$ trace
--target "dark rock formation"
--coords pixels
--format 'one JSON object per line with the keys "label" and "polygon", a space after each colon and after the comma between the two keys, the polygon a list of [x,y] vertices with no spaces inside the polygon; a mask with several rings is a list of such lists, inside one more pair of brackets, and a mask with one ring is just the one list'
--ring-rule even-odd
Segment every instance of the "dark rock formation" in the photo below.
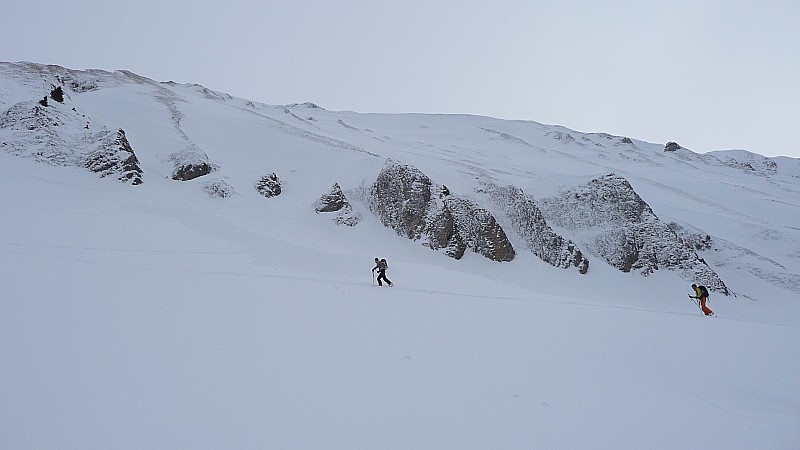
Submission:
{"label": "dark rock formation", "polygon": [[172,154],[170,157],[176,168],[173,170],[172,179],[178,181],[188,181],[208,174],[214,171],[216,167],[208,161],[207,155],[201,150],[197,148],[191,148],[184,151]]}
{"label": "dark rock formation", "polygon": [[58,86],[51,91],[50,96],[53,100],[60,103],[64,103],[64,94],[63,90],[61,86]]}
{"label": "dark rock formation", "polygon": [[379,217],[383,224],[393,229],[400,235],[410,239],[416,240],[421,238],[426,226],[425,218],[431,203],[431,197],[432,182],[427,176],[417,169],[410,166],[396,164],[389,161],[379,174],[370,191],[369,207]]}
{"label": "dark rock formation", "polygon": [[276,173],[272,173],[272,174],[264,176],[255,184],[255,189],[263,196],[268,198],[276,196],[281,193],[281,183]]}
{"label": "dark rock formation", "polygon": [[545,218],[533,198],[527,195],[520,189],[513,186],[501,187],[486,183],[479,191],[488,194],[493,202],[508,218],[515,230],[525,242],[528,248],[536,255],[544,261],[556,267],[565,268],[576,267],[581,274],[586,274],[589,266],[589,261],[572,241],[565,239],[553,231],[547,224]]}
{"label": "dark rock formation", "polygon": [[516,255],[511,243],[493,215],[487,210],[480,208],[474,203],[469,200],[450,195],[445,188],[440,191],[441,208],[437,214],[433,215],[428,228],[429,244],[430,248],[444,248],[446,254],[459,260],[467,248],[491,260],[505,262],[513,260]]}
{"label": "dark rock formation", "polygon": [[342,190],[338,183],[334,183],[329,193],[322,196],[315,204],[315,210],[317,213],[324,212],[334,212],[339,211],[349,205],[349,204]]}
{"label": "dark rock formation", "polygon": [[650,275],[654,270],[664,269],[677,271],[689,280],[698,282],[717,292],[729,294],[727,287],[715,272],[696,254],[694,249],[657,217],[650,207],[634,190],[626,179],[610,174],[591,181],[585,186],[566,191],[554,198],[542,200],[539,204],[548,222],[580,232],[583,248],[624,272],[637,271],[644,275]]}
{"label": "dark rock formation", "polygon": [[400,235],[415,240],[424,239],[426,245],[433,249],[443,249],[448,256],[460,259],[468,248],[494,261],[511,261],[515,255],[513,247],[502,229],[490,212],[465,199],[454,196],[443,186],[434,185],[426,175],[414,167],[387,161],[370,190],[368,202],[370,208],[380,219],[384,225],[393,229]]}
{"label": "dark rock formation", "polygon": [[128,182],[133,185],[141,185],[143,172],[139,165],[139,161],[129,143],[123,130],[119,128],[116,132],[104,131],[99,134],[99,143],[96,148],[88,153],[85,160],[85,167],[103,177],[110,176],[116,176],[119,181]]}
{"label": "dark rock formation", "polygon": [[334,183],[329,193],[324,195],[314,203],[316,213],[336,213],[332,219],[336,223],[340,225],[353,226],[359,223],[362,218],[361,214],[353,210],[351,205],[345,196],[338,183]]}
{"label": "dark rock formation", "polygon": [[677,143],[675,142],[668,142],[665,146],[664,151],[667,152],[674,152],[681,149],[683,148]]}
{"label": "dark rock formation", "polygon": [[213,167],[207,162],[196,164],[188,164],[177,167],[173,173],[172,178],[173,180],[182,181],[186,181],[206,175],[213,171]]}

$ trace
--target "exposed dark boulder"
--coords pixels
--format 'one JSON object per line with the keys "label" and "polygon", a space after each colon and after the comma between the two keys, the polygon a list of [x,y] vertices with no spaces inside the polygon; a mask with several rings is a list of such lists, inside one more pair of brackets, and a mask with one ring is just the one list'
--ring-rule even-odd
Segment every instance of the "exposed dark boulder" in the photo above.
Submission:
{"label": "exposed dark boulder", "polygon": [[371,211],[377,215],[385,226],[392,228],[400,235],[415,240],[425,239],[425,244],[433,249],[443,249],[448,256],[460,259],[468,248],[494,261],[511,261],[515,255],[513,247],[502,229],[490,212],[479,207],[472,201],[452,195],[446,187],[434,184],[424,173],[413,167],[388,160],[370,189],[368,203]]}
{"label": "exposed dark boulder", "polygon": [[425,218],[431,203],[431,190],[432,182],[427,176],[416,168],[391,162],[387,162],[370,189],[370,209],[379,217],[383,224],[393,229],[402,236],[415,240],[421,238],[426,226]]}
{"label": "exposed dark boulder", "polygon": [[665,146],[664,151],[667,152],[674,152],[681,149],[683,148],[677,143],[675,142],[668,142]]}
{"label": "exposed dark boulder", "polygon": [[178,181],[188,181],[208,174],[213,171],[213,167],[208,162],[203,162],[198,164],[187,164],[177,167],[173,173],[172,179]]}
{"label": "exposed dark boulder", "polygon": [[205,152],[197,148],[192,148],[172,154],[170,157],[175,166],[171,179],[178,181],[188,181],[208,174],[216,170],[215,166],[209,162],[208,157]]}
{"label": "exposed dark boulder", "polygon": [[176,181],[187,181],[207,175],[216,170],[218,168],[208,160],[208,155],[201,149],[193,145],[188,148],[170,155],[170,159],[176,168],[172,171],[172,179]]}
{"label": "exposed dark boulder", "polygon": [[265,197],[269,198],[274,197],[280,194],[282,190],[281,187],[281,182],[276,173],[273,173],[268,175],[264,176],[255,184],[255,188],[259,193]]}
{"label": "exposed dark boulder", "polygon": [[342,190],[338,183],[334,183],[329,193],[322,196],[315,204],[315,211],[319,213],[324,212],[334,212],[339,211],[349,205],[349,204]]}
{"label": "exposed dark boulder", "polygon": [[353,210],[352,206],[348,201],[344,193],[338,183],[334,183],[330,192],[322,196],[315,202],[314,207],[316,212],[329,214],[334,213],[332,219],[338,225],[354,226],[360,222],[362,218],[361,214]]}
{"label": "exposed dark boulder", "polygon": [[[488,210],[479,207],[472,201],[451,195],[442,195],[443,208],[441,213],[447,221],[452,221],[452,226],[448,225],[445,229],[453,229],[448,244],[448,248],[455,248],[459,254],[463,255],[465,249],[469,248],[481,255],[494,261],[505,262],[513,260],[516,254],[510,241],[504,231],[495,218]],[[433,236],[438,229],[434,224],[430,231]]]}
{"label": "exposed dark boulder", "polygon": [[428,240],[427,245],[432,249],[443,249],[445,254],[457,260],[462,258],[468,245],[457,231],[455,218],[449,209],[443,209],[430,219],[428,225]]}
{"label": "exposed dark boulder", "polygon": [[51,91],[50,96],[53,100],[60,103],[64,103],[64,94],[63,90],[61,86],[58,86]]}

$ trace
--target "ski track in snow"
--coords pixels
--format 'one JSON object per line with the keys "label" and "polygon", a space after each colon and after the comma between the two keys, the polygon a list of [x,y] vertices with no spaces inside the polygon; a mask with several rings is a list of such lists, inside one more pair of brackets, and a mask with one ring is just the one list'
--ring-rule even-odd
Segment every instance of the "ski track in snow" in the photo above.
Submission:
{"label": "ski track in snow", "polygon": [[114,248],[108,248],[81,246],[47,245],[11,243],[7,242],[0,242],[1,245],[23,248],[53,249],[82,250],[101,252],[132,253],[155,254],[160,253],[190,255],[198,254],[221,255],[238,255],[247,254],[244,252],[231,252],[209,251],[196,251],[176,250],[154,249],[136,249]]}
{"label": "ski track in snow", "polygon": [[256,115],[261,118],[273,128],[285,133],[330,146],[336,148],[340,148],[366,154],[375,157],[380,157],[380,155],[338,139],[314,133],[260,113],[243,107],[239,107],[230,105],[225,105],[250,114]]}
{"label": "ski track in snow", "polygon": [[[29,252],[21,250],[4,250],[0,251],[7,253],[47,258],[103,267],[115,267],[120,269],[144,272],[226,276],[249,278],[268,278],[301,281],[314,284],[331,284],[338,289],[340,285],[365,288],[370,287],[359,281],[343,281],[338,278],[325,278],[325,276],[308,276],[284,274],[273,274],[261,272],[247,272],[224,270],[190,270],[163,268],[153,268],[113,262],[102,262],[79,258],[59,256],[45,253]],[[591,308],[614,309],[648,313],[695,317],[703,315],[696,313],[690,313],[610,303],[603,303],[570,299],[546,299],[539,297],[534,293],[530,296],[485,295],[459,291],[411,288],[400,286],[396,284],[392,287],[379,287],[384,290],[400,291],[421,294],[477,299],[493,302],[499,301],[532,302],[544,304],[587,307]],[[0,242],[0,244],[20,248],[29,248],[68,250],[85,250],[95,252],[156,254],[183,254],[188,256],[205,255],[228,255],[247,256],[251,253],[241,252],[225,252],[203,251],[123,249],[84,247],[75,246],[39,245],[15,244]],[[786,324],[748,321],[738,319],[721,317],[717,315],[718,319],[732,321],[798,329],[799,327]],[[373,283],[372,288],[380,288]]]}

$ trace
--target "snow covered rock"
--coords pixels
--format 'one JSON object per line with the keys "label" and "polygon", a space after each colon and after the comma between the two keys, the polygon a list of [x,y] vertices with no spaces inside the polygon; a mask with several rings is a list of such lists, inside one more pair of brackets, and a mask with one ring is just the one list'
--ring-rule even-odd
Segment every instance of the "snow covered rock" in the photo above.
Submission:
{"label": "snow covered rock", "polygon": [[224,180],[220,179],[207,182],[208,183],[203,184],[203,189],[210,197],[225,198],[229,197],[235,193],[234,188]]}
{"label": "snow covered rock", "polygon": [[139,167],[139,161],[126,137],[124,130],[120,129],[115,132],[105,130],[98,133],[96,146],[87,154],[84,165],[92,172],[99,173],[101,177],[116,176],[119,181],[129,182],[133,185],[138,185],[142,183],[143,170]]}
{"label": "snow covered rock", "polygon": [[763,176],[769,176],[777,174],[778,170],[777,163],[770,158],[744,150],[728,150],[722,151],[709,152],[716,157],[726,166],[738,169],[748,173]]}
{"label": "snow covered rock", "polygon": [[291,108],[299,108],[316,109],[323,110],[324,112],[324,108],[321,107],[312,102],[304,102],[302,103],[294,103],[287,105],[286,106],[286,107]]}
{"label": "snow covered rock", "polygon": [[342,190],[338,183],[334,183],[329,193],[322,196],[315,204],[315,210],[317,213],[324,212],[334,212],[339,211],[348,206],[349,204]]}
{"label": "snow covered rock", "polygon": [[421,239],[426,227],[425,217],[431,202],[432,181],[424,174],[416,168],[387,161],[370,190],[369,195],[369,207],[380,219],[383,224],[393,229],[400,235],[413,240]]}
{"label": "snow covered rock", "polygon": [[668,142],[665,146],[664,151],[667,152],[674,152],[681,149],[683,148],[677,143],[675,142]]}
{"label": "snow covered rock", "polygon": [[183,151],[174,153],[169,156],[174,165],[174,169],[172,175],[172,179],[178,181],[187,181],[209,174],[217,168],[209,162],[208,157],[205,152],[196,147],[192,147]]}
{"label": "snow covered rock", "polygon": [[539,203],[548,222],[575,232],[583,248],[624,272],[637,271],[643,275],[650,275],[654,270],[664,269],[676,271],[689,280],[703,284],[710,289],[728,295],[729,291],[717,274],[697,255],[692,247],[681,239],[668,225],[659,220],[648,204],[636,193],[628,181],[622,177],[610,174],[590,181],[587,185],[564,192],[554,198],[544,199]]}
{"label": "snow covered rock", "polygon": [[255,185],[255,189],[263,196],[268,198],[276,196],[281,193],[281,183],[276,173],[273,173],[262,177]]}
{"label": "snow covered rock", "polygon": [[88,119],[73,108],[66,107],[60,102],[52,102],[45,106],[36,101],[16,103],[0,117],[0,136],[3,150],[18,156],[55,165],[84,167],[104,177],[115,176],[118,180],[135,185],[141,184],[143,171],[135,154],[122,129],[113,131],[103,128],[97,133],[90,132]]}
{"label": "snow covered rock", "polygon": [[384,225],[391,228],[400,235],[413,240],[425,239],[425,244],[433,249],[445,249],[445,254],[459,260],[468,248],[481,255],[495,261],[511,261],[515,255],[514,249],[502,228],[490,212],[477,206],[472,201],[452,195],[445,186],[436,185],[421,171],[411,166],[399,164],[388,160],[370,189],[368,202],[370,210],[378,216]]}
{"label": "snow covered rock", "polygon": [[543,214],[532,197],[527,195],[520,189],[514,186],[501,187],[487,182],[479,191],[488,194],[492,201],[505,215],[531,251],[545,262],[556,267],[565,268],[576,267],[581,274],[586,274],[589,266],[589,261],[572,241],[565,239],[556,233],[547,224]]}
{"label": "snow covered rock", "polygon": [[332,220],[337,224],[349,226],[354,226],[359,223],[362,218],[361,214],[353,210],[352,206],[348,201],[346,197],[338,183],[334,183],[329,193],[325,194],[315,202],[314,206],[316,213],[336,213]]}
{"label": "snow covered rock", "polygon": [[711,249],[714,245],[714,240],[710,235],[699,230],[687,230],[686,227],[675,222],[671,222],[667,224],[669,229],[676,233],[677,236],[697,251],[702,251]]}
{"label": "snow covered rock", "polygon": [[4,150],[17,156],[33,159],[39,162],[45,162],[56,165],[77,165],[80,158],[80,149],[77,145],[82,141],[85,134],[66,125],[75,121],[75,113],[63,107],[46,107],[41,105],[36,101],[16,103],[4,113],[0,120],[0,129]]}

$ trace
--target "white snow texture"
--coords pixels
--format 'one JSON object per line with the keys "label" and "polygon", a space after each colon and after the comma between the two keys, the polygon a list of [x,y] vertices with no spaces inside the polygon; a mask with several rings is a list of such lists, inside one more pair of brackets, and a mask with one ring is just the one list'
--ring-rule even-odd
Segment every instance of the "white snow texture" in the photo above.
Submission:
{"label": "white snow texture", "polygon": [[[0,63],[0,449],[237,448],[429,448],[798,449],[800,444],[800,161],[789,158],[766,158],[740,150],[704,154],[607,134],[578,132],[557,126],[463,115],[367,114],[326,110],[309,103],[273,106],[233,97],[200,86],[155,82],[128,72],[79,71],[30,63]],[[463,202],[493,213],[516,252],[512,261],[496,262],[470,250],[457,260],[388,229],[369,207],[369,188],[389,159],[418,169]],[[600,212],[586,206],[605,197],[590,188],[600,180],[624,180],[649,209],[634,201],[635,216],[615,217],[626,205]],[[704,317],[688,296],[695,275],[722,282],[709,298],[717,317]],[[607,249],[620,239],[646,256],[624,272],[615,266],[619,255]],[[544,217],[556,262],[539,259],[547,250],[525,233]],[[341,214],[314,211],[334,185],[349,201]],[[374,257],[387,258],[393,288],[378,288],[371,272]],[[177,167],[200,163],[212,172],[184,182],[172,179]],[[487,185],[514,192],[520,199],[501,208],[485,191]],[[272,173],[280,180],[280,195],[264,196],[254,186]],[[590,261],[585,275],[569,262],[577,249]],[[525,202],[537,202],[543,213],[505,212]],[[64,102],[41,99],[63,86]]]}

